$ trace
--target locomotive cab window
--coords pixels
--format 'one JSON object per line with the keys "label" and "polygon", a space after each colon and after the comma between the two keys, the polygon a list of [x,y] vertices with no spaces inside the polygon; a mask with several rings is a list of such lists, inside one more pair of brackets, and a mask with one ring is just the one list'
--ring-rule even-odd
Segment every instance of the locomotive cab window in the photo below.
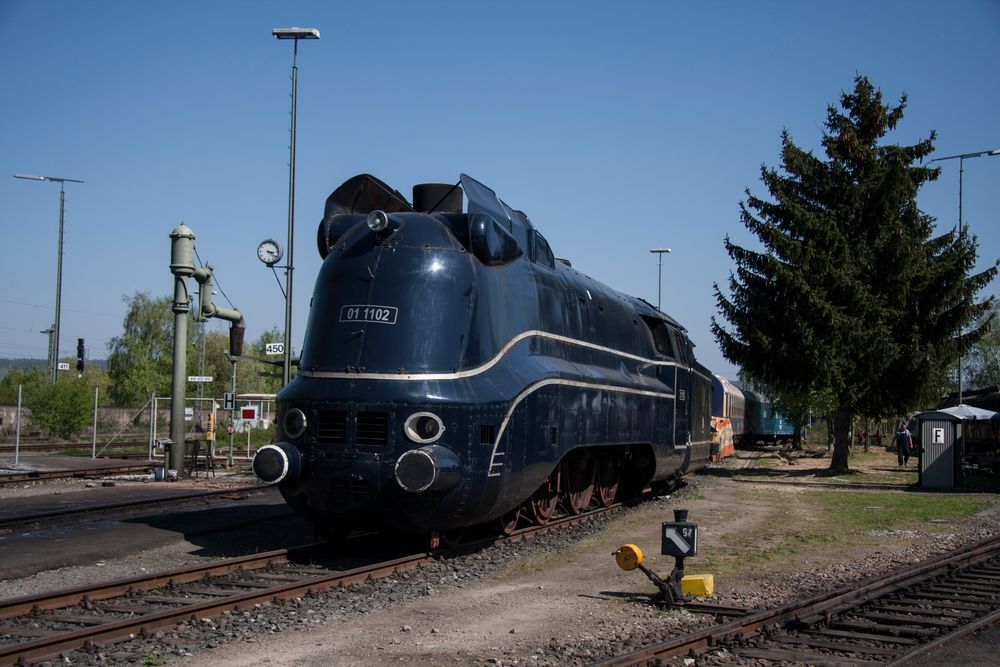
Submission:
{"label": "locomotive cab window", "polygon": [[555,258],[548,243],[541,234],[535,231],[534,257],[534,261],[539,264],[551,269],[555,269]]}
{"label": "locomotive cab window", "polygon": [[673,358],[675,356],[666,322],[656,318],[643,315],[642,319],[649,330],[656,350],[659,355],[665,356]]}

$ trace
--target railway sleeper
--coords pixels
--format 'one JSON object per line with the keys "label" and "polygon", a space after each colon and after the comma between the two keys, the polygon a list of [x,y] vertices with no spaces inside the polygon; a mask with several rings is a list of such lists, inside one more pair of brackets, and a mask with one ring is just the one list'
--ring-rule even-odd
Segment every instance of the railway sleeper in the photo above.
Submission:
{"label": "railway sleeper", "polygon": [[874,608],[880,611],[895,612],[933,617],[950,617],[962,619],[973,619],[978,618],[976,614],[968,610],[941,609],[941,608],[936,609],[906,605],[892,604],[882,604]]}
{"label": "railway sleeper", "polygon": [[146,615],[170,609],[170,607],[163,605],[149,606],[151,605],[123,605],[117,604],[95,603],[92,608],[107,613],[130,614],[136,616]]}
{"label": "railway sleeper", "polygon": [[960,589],[950,586],[933,586],[926,587],[916,594],[922,595],[925,592],[951,596],[946,599],[992,602],[998,599],[996,590],[982,590]]}
{"label": "railway sleeper", "polygon": [[40,628],[23,626],[0,626],[0,636],[4,635],[8,635],[16,637],[31,638],[45,638],[54,636],[63,633],[64,631],[47,628]]}
{"label": "railway sleeper", "polygon": [[952,581],[965,585],[987,586],[993,581],[993,589],[996,590],[996,582],[1000,582],[1000,577],[985,576],[970,574],[959,575],[952,578]]}
{"label": "railway sleeper", "polygon": [[804,654],[800,651],[781,649],[751,648],[738,648],[730,650],[730,652],[741,657],[770,660],[776,662],[791,662],[797,664],[805,663],[819,667],[843,667],[848,665],[862,667],[883,664],[879,661],[871,661],[818,654]]}
{"label": "railway sleeper", "polygon": [[237,590],[212,586],[200,586],[196,587],[185,587],[180,593],[195,595],[211,598],[223,598],[232,596],[239,593],[246,592]]}
{"label": "railway sleeper", "polygon": [[960,624],[955,619],[927,618],[910,615],[891,614],[867,611],[857,613],[856,615],[862,618],[884,623],[907,626],[908,625],[915,625],[924,627],[947,628],[951,628]]}
{"label": "railway sleeper", "polygon": [[898,600],[900,601],[911,600],[917,603],[925,605],[933,605],[940,601],[946,601],[950,607],[957,609],[966,609],[974,611],[988,611],[992,606],[989,600],[979,600],[959,599],[955,596],[944,593],[937,593],[930,592],[926,593],[904,593]]}
{"label": "railway sleeper", "polygon": [[954,580],[948,583],[957,590],[964,591],[983,593],[999,600],[1000,600],[1000,593],[998,593],[997,586],[986,583],[979,580],[974,581],[960,580]]}
{"label": "railway sleeper", "polygon": [[809,630],[810,634],[835,638],[841,638],[854,640],[861,639],[886,643],[890,643],[907,646],[922,643],[916,638],[896,636],[890,636],[879,634],[874,634],[858,631],[851,631],[826,628]]}
{"label": "railway sleeper", "polygon": [[93,626],[102,625],[112,620],[117,620],[103,615],[92,615],[52,614],[43,617],[44,621],[78,625]]}
{"label": "railway sleeper", "polygon": [[147,602],[171,605],[177,607],[190,606],[217,599],[217,596],[207,596],[199,598],[160,595],[150,596],[142,598],[143,602]]}
{"label": "railway sleeper", "polygon": [[777,642],[783,644],[796,644],[848,653],[888,656],[895,656],[898,651],[890,648],[843,643],[820,638],[807,634],[805,635],[791,636],[777,635],[769,637],[769,641]]}
{"label": "railway sleeper", "polygon": [[872,621],[867,622],[861,621],[838,620],[831,623],[829,627],[835,629],[868,633],[877,633],[892,637],[899,636],[903,637],[926,638],[935,636],[938,631],[926,628],[897,625],[885,625]]}

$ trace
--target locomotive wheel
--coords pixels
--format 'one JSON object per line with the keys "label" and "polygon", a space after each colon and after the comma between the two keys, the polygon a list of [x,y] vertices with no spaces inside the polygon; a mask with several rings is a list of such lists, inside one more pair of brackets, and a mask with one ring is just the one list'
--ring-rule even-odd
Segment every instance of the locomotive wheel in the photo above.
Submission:
{"label": "locomotive wheel", "polygon": [[516,529],[518,525],[520,517],[520,509],[515,509],[502,516],[495,520],[497,523],[499,531],[504,535],[507,536],[511,535]]}
{"label": "locomotive wheel", "polygon": [[533,520],[537,525],[544,525],[548,523],[554,514],[558,503],[559,497],[557,486],[550,477],[539,489],[534,492],[528,502]]}
{"label": "locomotive wheel", "polygon": [[465,531],[464,527],[455,529],[440,531],[431,531],[429,543],[429,549],[434,550],[441,548],[451,549],[460,545],[463,541]]}
{"label": "locomotive wheel", "polygon": [[603,507],[609,507],[614,501],[620,484],[620,460],[615,455],[604,455],[597,458],[596,467],[596,492],[598,503]]}
{"label": "locomotive wheel", "polygon": [[564,495],[564,503],[571,514],[580,514],[590,506],[593,497],[595,484],[595,470],[592,464],[592,457],[588,452],[584,452],[579,455],[570,457],[563,465]]}

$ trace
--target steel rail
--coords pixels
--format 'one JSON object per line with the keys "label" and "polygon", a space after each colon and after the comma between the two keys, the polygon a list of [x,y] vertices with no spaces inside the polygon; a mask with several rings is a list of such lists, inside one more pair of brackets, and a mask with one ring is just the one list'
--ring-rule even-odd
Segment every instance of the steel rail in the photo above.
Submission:
{"label": "steel rail", "polygon": [[257,485],[199,491],[155,498],[148,498],[110,503],[95,504],[78,507],[43,511],[6,517],[0,517],[0,531],[10,529],[20,525],[65,517],[75,517],[88,514],[98,514],[122,510],[139,509],[145,506],[153,506],[167,503],[186,502],[199,499],[243,493],[250,493],[261,492],[274,485]]}
{"label": "steel rail", "polygon": [[335,574],[278,585],[261,591],[255,590],[215,600],[210,600],[107,624],[78,630],[13,646],[15,651],[0,650],[0,665],[5,665],[9,654],[15,664],[20,661],[33,660],[80,648],[87,641],[112,642],[148,634],[153,630],[172,625],[182,619],[216,617],[227,611],[236,611],[264,601],[274,601],[293,598],[371,579],[378,579],[411,569],[435,560],[434,554],[422,553],[385,562],[375,567],[365,566]]}
{"label": "steel rail", "polygon": [[[120,619],[107,624],[82,628],[0,648],[0,666],[21,664],[50,658],[64,652],[79,649],[88,642],[115,642],[129,639],[189,618],[210,618],[264,601],[287,599],[367,580],[385,577],[443,558],[458,556],[504,540],[516,541],[562,528],[571,524],[589,521],[598,516],[619,509],[620,503],[582,514],[561,517],[541,526],[531,526],[517,530],[507,537],[490,537],[453,548],[418,553],[387,561],[247,592],[126,619]],[[0,620],[12,618],[37,611],[58,609],[78,604],[117,597],[132,591],[151,590],[159,586],[194,582],[206,577],[257,569],[274,564],[289,562],[290,558],[305,554],[317,544],[291,549],[279,550],[147,576],[132,578],[92,587],[87,586],[0,602]]]}
{"label": "steel rail", "polygon": [[[596,663],[591,667],[649,667],[659,664],[665,658],[705,650],[725,640],[753,635],[762,627],[775,624],[795,622],[808,623],[821,620],[854,606],[859,601],[870,600],[921,581],[952,571],[957,567],[971,565],[994,557],[1000,546],[1000,536],[995,536],[938,560],[928,561],[889,575],[881,575],[828,592],[818,594],[804,600],[755,613],[626,654]],[[927,645],[918,648],[922,651]]]}
{"label": "steel rail", "polygon": [[[17,447],[21,453],[34,452],[54,452],[72,450],[85,450],[89,453],[92,449],[93,443],[89,441],[77,443],[22,443],[18,446],[8,443],[0,444],[0,453],[13,453]],[[141,448],[145,451],[148,446],[148,441],[119,441],[111,443],[99,443],[101,448],[108,449]]]}
{"label": "steel rail", "polygon": [[0,484],[19,483],[30,481],[39,481],[57,479],[93,477],[103,475],[126,474],[136,472],[147,471],[154,465],[150,461],[142,464],[132,464],[121,466],[94,467],[90,468],[37,471],[18,473],[0,474]]}

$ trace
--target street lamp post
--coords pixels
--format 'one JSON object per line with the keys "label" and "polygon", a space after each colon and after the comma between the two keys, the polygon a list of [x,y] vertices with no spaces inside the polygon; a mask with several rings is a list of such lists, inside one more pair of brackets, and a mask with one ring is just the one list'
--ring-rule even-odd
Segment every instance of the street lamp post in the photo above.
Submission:
{"label": "street lamp post", "polygon": [[658,290],[657,309],[661,309],[662,283],[662,257],[664,253],[671,253],[671,248],[651,248],[650,252],[658,255]]}
{"label": "street lamp post", "polygon": [[285,299],[284,353],[283,360],[282,384],[287,385],[290,379],[292,307],[293,263],[294,207],[296,136],[297,89],[297,44],[300,39],[320,39],[320,33],[316,28],[274,28],[271,34],[278,39],[293,39],[293,53],[291,103],[288,218]]}
{"label": "street lamp post", "polygon": [[55,317],[52,332],[53,342],[51,346],[50,373],[52,383],[56,383],[58,366],[61,304],[62,261],[63,253],[64,207],[65,198],[64,189],[64,182],[81,183],[85,181],[73,179],[22,174],[15,174],[15,178],[41,181],[56,182],[60,184],[60,197],[56,286]]}
{"label": "street lamp post", "polygon": [[[993,156],[1000,155],[1000,149],[995,149],[983,151],[973,152],[942,157],[930,160],[928,164],[935,162],[954,159],[959,159],[960,168],[959,173],[959,242],[960,248],[964,237],[963,206],[963,190],[964,160],[984,156]],[[960,349],[958,364],[958,403],[961,404],[963,399],[963,356]]]}

